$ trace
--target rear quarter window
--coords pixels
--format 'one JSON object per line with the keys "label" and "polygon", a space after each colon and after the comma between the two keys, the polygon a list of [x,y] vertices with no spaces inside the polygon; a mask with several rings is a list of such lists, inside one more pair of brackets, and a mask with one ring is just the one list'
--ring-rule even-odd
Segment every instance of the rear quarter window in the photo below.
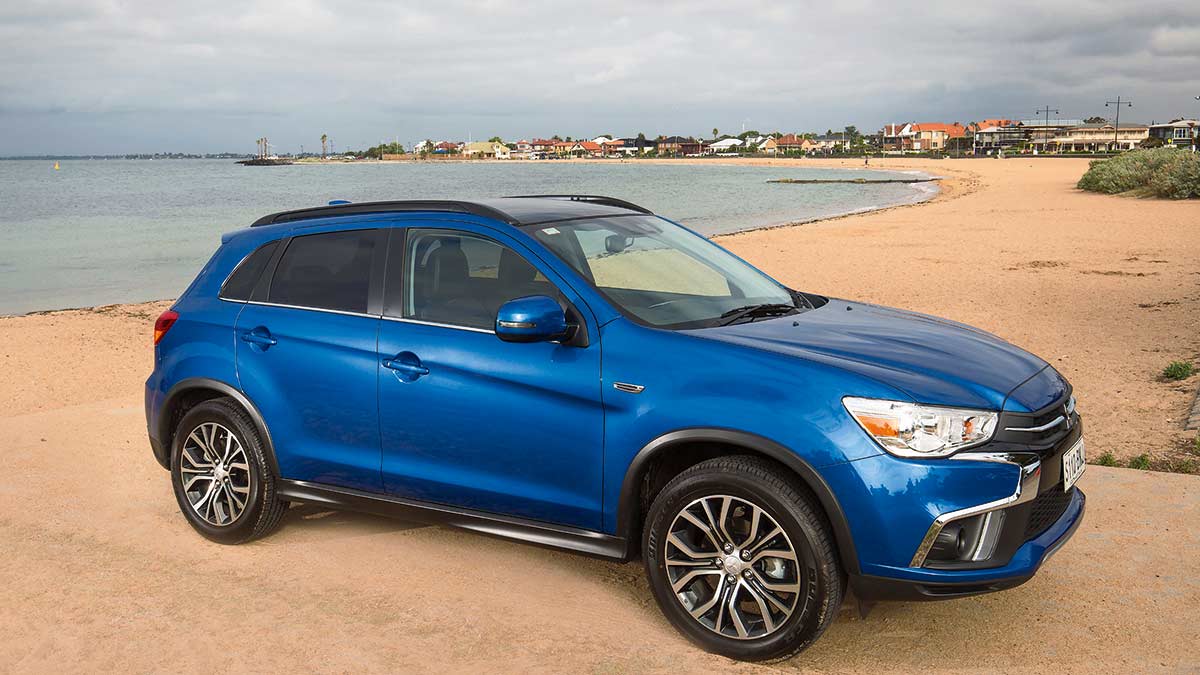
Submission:
{"label": "rear quarter window", "polygon": [[249,299],[256,284],[268,264],[278,245],[279,241],[273,241],[261,246],[243,260],[225,282],[218,297],[230,300],[245,301]]}

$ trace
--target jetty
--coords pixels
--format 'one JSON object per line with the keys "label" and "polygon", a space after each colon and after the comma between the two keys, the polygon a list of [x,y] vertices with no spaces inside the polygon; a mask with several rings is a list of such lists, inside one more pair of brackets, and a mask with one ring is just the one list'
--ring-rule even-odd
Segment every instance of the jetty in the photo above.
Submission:
{"label": "jetty", "polygon": [[246,160],[240,160],[235,163],[245,166],[275,166],[290,165],[294,163],[291,159],[262,157]]}
{"label": "jetty", "polygon": [[942,177],[915,177],[913,178],[858,178],[836,179],[798,179],[792,178],[770,179],[765,182],[769,183],[800,184],[908,184],[940,181]]}

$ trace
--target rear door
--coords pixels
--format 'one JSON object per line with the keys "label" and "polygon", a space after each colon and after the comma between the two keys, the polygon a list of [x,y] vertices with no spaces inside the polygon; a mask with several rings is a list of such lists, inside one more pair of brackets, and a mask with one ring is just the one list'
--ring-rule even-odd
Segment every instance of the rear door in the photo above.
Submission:
{"label": "rear door", "polygon": [[395,229],[389,249],[384,318],[380,330],[380,421],[383,445],[383,469],[385,489],[397,496],[597,530],[601,527],[603,413],[600,396],[600,346],[594,321],[584,321],[580,330],[590,331],[590,345],[572,346],[550,342],[523,344],[503,342],[493,332],[496,310],[504,301],[530,295],[549,295],[569,307],[581,321],[587,306],[525,248],[499,232],[463,223],[438,223],[423,227],[410,223],[405,238]]}
{"label": "rear door", "polygon": [[238,318],[235,339],[239,381],[244,392],[259,407],[272,438],[282,477],[374,491],[380,490],[380,443],[377,408],[378,370],[376,354],[386,230],[360,229],[297,235],[282,242],[282,252],[268,269]]}

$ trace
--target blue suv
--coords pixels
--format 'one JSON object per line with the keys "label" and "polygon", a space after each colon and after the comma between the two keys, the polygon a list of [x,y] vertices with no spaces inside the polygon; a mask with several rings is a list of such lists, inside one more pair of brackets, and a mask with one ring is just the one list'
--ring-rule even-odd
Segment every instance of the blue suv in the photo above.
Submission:
{"label": "blue suv", "polygon": [[472,201],[403,201],[337,205],[273,214],[229,235],[175,305],[155,322],[155,366],[144,392],[150,441],[156,460],[170,471],[179,508],[195,530],[215,542],[241,543],[270,533],[292,502],[412,517],[622,561],[641,555],[659,608],[683,634],[708,650],[747,661],[783,658],[809,646],[830,625],[850,588],[863,609],[875,600],[952,598],[1015,587],[1028,579],[1080,524],[1086,499],[1074,485],[1085,467],[1081,425],[1070,386],[1048,363],[983,331],[938,318],[788,289],[707,239],[633,204],[606,197],[551,195]]}

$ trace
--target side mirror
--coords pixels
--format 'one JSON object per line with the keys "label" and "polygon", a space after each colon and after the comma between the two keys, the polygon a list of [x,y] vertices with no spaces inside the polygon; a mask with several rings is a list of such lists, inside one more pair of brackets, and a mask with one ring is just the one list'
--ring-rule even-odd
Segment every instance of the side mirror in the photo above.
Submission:
{"label": "side mirror", "polygon": [[547,296],[538,295],[519,298],[509,301],[502,305],[498,311],[495,323],[495,333],[502,341],[523,343],[551,341],[566,338],[569,332],[569,328],[564,311],[556,300]]}

